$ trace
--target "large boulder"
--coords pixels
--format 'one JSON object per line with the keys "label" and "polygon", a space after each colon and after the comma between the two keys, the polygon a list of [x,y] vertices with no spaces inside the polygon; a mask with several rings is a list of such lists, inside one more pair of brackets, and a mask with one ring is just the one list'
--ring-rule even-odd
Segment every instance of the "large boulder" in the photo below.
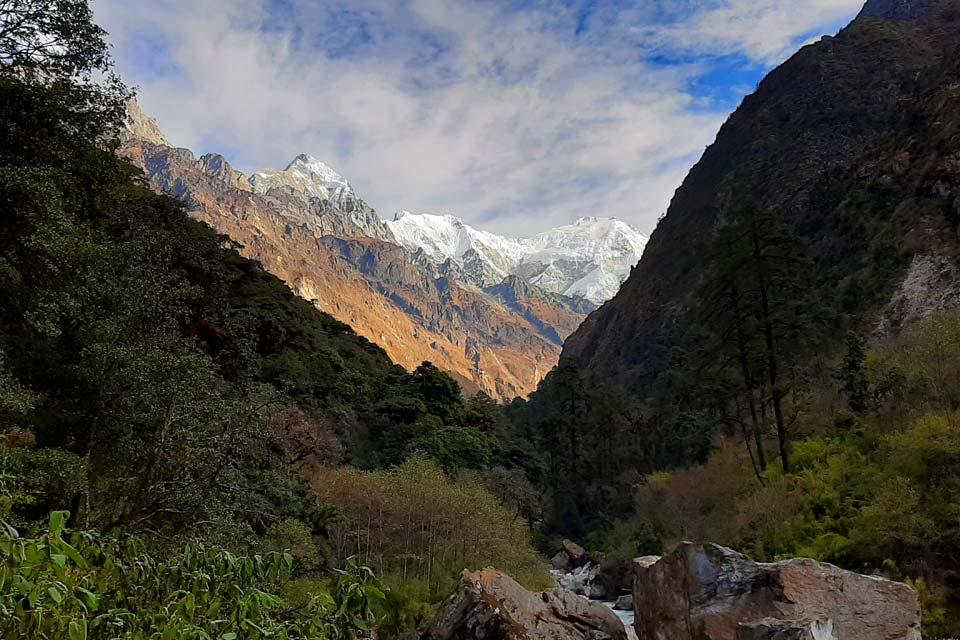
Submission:
{"label": "large boulder", "polygon": [[578,544],[568,539],[563,539],[562,544],[563,548],[566,552],[574,564],[578,565],[586,563],[588,559],[586,550]]}
{"label": "large boulder", "polygon": [[435,624],[424,633],[423,640],[626,640],[627,634],[623,624],[610,608],[564,590],[539,593],[530,592],[502,572],[490,568],[477,572],[465,572],[458,590],[445,604]]}
{"label": "large boulder", "polygon": [[757,563],[734,551],[714,544],[682,543],[674,552],[662,558],[650,556],[634,560],[634,610],[639,640],[736,640],[738,624],[759,622],[767,618],[779,620],[829,620],[838,640],[920,640],[920,607],[917,593],[907,585],[843,570],[832,565],[807,559],[797,559],[774,563]]}

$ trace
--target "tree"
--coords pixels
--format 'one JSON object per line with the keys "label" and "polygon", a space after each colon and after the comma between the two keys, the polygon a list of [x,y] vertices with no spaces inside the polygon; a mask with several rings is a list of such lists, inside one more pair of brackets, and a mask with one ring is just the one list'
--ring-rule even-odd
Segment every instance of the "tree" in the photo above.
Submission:
{"label": "tree", "polygon": [[0,436],[13,426],[40,401],[38,395],[23,387],[12,375],[7,369],[4,354],[0,350]]}
{"label": "tree", "polygon": [[106,72],[112,66],[104,31],[92,21],[92,12],[86,0],[1,0],[0,5],[0,69],[7,73],[20,74],[27,72],[68,79],[87,78],[95,71]]}
{"label": "tree", "polygon": [[409,377],[410,384],[414,392],[425,404],[428,410],[447,424],[457,421],[463,408],[463,403],[459,384],[448,375],[429,362],[423,362]]}
{"label": "tree", "polygon": [[[0,0],[0,77],[9,77],[43,83],[56,92],[63,103],[68,105],[75,119],[82,121],[88,135],[99,126],[104,137],[111,137],[119,131],[125,111],[125,102],[132,94],[111,71],[113,64],[103,30],[92,21],[93,15],[87,0]],[[94,140],[99,136],[93,135],[89,139]]]}
{"label": "tree", "polygon": [[841,384],[841,391],[845,393],[850,409],[855,413],[863,413],[867,408],[870,391],[870,387],[866,364],[866,341],[859,333],[849,332],[846,339],[846,352],[840,367],[836,375]]}
{"label": "tree", "polygon": [[312,477],[313,485],[324,502],[341,508],[345,518],[331,530],[331,544],[339,559],[355,556],[384,575],[396,575],[405,583],[421,580],[427,583],[431,594],[446,596],[465,568],[496,566],[530,587],[544,588],[551,582],[542,561],[532,549],[526,524],[513,509],[513,505],[506,506],[481,486],[472,473],[453,480],[433,461],[423,456],[414,456],[401,466],[387,471],[363,472],[349,468],[327,468],[318,470]]}
{"label": "tree", "polygon": [[[702,290],[704,318],[713,335],[713,347],[709,352],[713,367],[721,370],[733,367],[738,371],[746,398],[744,405],[749,417],[756,454],[761,468],[765,466],[762,432],[766,405],[771,406],[782,468],[789,472],[789,422],[783,402],[789,396],[794,372],[803,365],[807,350],[819,339],[825,320],[823,306],[817,301],[812,263],[806,256],[806,248],[775,212],[745,207],[734,213],[719,233],[714,245],[710,273]],[[750,440],[745,431],[745,442]]]}

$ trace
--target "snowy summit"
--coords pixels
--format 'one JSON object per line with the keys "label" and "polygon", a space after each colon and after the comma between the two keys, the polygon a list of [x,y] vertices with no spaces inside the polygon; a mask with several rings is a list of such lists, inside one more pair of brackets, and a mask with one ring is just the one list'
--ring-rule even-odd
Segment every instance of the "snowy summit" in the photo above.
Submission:
{"label": "snowy summit", "polygon": [[515,275],[545,290],[573,297],[583,297],[599,305],[613,297],[640,257],[648,239],[625,222],[612,218],[587,217],[579,219],[575,223],[546,231],[531,238],[510,238],[475,229],[453,215],[417,214],[401,210],[388,225],[398,243],[412,251],[421,250],[438,265],[450,260],[460,267],[473,284],[483,287],[499,284],[506,276]]}
{"label": "snowy summit", "polygon": [[263,194],[268,193],[271,189],[286,187],[305,195],[335,202],[353,194],[352,188],[346,179],[323,162],[307,154],[300,154],[283,169],[263,169],[256,172],[249,178],[254,191]]}

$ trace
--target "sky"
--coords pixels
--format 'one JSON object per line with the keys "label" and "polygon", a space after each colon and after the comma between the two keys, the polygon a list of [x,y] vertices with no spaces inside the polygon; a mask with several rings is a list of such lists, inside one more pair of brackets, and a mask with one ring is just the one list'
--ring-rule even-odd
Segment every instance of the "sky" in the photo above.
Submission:
{"label": "sky", "polygon": [[96,20],[107,30],[120,76],[137,88],[142,109],[157,118],[168,139],[197,153],[218,152],[246,174],[263,167],[284,167],[300,152],[320,158],[347,178],[357,193],[388,219],[397,210],[455,214],[472,226],[507,235],[526,236],[588,216],[618,217],[649,234],[667,208],[672,194],[729,114],[768,72],[802,46],[839,30],[861,9],[860,0],[93,0]]}

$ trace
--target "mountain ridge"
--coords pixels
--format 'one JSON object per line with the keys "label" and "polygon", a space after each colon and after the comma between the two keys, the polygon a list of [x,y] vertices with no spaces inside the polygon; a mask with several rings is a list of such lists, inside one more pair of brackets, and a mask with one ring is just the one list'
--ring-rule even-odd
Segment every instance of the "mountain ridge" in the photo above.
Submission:
{"label": "mountain ridge", "polygon": [[462,272],[452,264],[447,270],[421,254],[395,244],[389,229],[338,173],[303,153],[282,169],[244,175],[219,154],[209,153],[198,158],[187,149],[172,148],[163,138],[142,139],[133,127],[118,152],[141,168],[150,186],[184,201],[191,215],[239,243],[242,254],[260,261],[267,270],[279,276],[297,293],[325,312],[353,327],[359,334],[384,348],[393,361],[410,370],[428,360],[457,379],[468,392],[482,391],[496,399],[505,400],[531,393],[545,374],[557,363],[563,338],[575,329],[592,305],[528,287],[520,291],[516,301],[506,304],[500,297],[460,280]]}
{"label": "mountain ridge", "polygon": [[[838,297],[854,301],[840,312],[872,318],[868,333],[910,270],[911,255],[932,254],[955,260],[955,239],[950,240],[949,217],[957,178],[945,150],[954,144],[948,136],[931,148],[919,142],[935,135],[919,104],[934,99],[929,94],[953,85],[942,78],[944,63],[956,58],[960,5],[954,0],[870,0],[858,17],[837,35],[806,46],[768,75],[734,112],[681,185],[633,273],[613,299],[589,317],[566,342],[560,362],[579,366],[590,378],[611,378],[631,391],[648,388],[668,366],[672,348],[682,345],[684,320],[696,306],[691,297],[704,271],[710,241],[731,211],[744,203],[779,211],[784,220],[809,242],[822,277],[833,280]],[[874,256],[894,256],[886,272]],[[929,279],[934,290],[949,289],[953,284]],[[897,326],[909,319],[891,317],[886,326]],[[893,187],[911,175],[905,190]],[[914,137],[892,134],[902,127]]]}
{"label": "mountain ridge", "polygon": [[416,214],[401,209],[387,225],[398,242],[411,250],[422,249],[438,266],[450,261],[460,267],[468,281],[481,288],[494,286],[510,275],[521,277],[529,283],[550,292],[574,298],[584,298],[597,305],[604,303],[614,295],[640,257],[648,239],[628,224],[615,218],[583,217],[571,224],[547,230],[528,238],[513,238],[478,230],[452,215]]}

